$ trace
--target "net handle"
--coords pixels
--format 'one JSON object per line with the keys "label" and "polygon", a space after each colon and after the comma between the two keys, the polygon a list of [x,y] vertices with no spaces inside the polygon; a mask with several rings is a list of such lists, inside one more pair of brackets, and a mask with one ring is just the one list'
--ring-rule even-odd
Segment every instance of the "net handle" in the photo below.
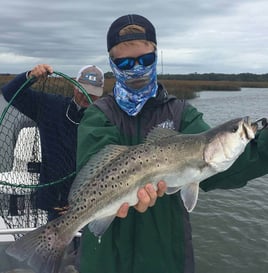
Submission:
{"label": "net handle", "polygon": [[[24,87],[30,83],[34,83],[35,81],[35,77],[31,77],[24,82],[16,92],[8,103],[8,104],[5,108],[1,114],[0,121],[0,125],[1,125],[6,114],[9,108],[12,104],[12,103],[17,96],[24,88]],[[53,74],[55,74],[64,78],[70,82],[82,91],[82,92],[87,98],[89,103],[91,104],[93,103],[91,98],[90,96],[80,83],[73,79],[67,75],[61,72],[57,71],[53,71]]]}
{"label": "net handle", "polygon": [[87,97],[89,103],[91,104],[93,103],[91,98],[90,96],[81,84],[67,75],[63,73],[58,71],[54,71],[53,73],[57,75],[61,76],[69,81],[81,90],[83,94]]}

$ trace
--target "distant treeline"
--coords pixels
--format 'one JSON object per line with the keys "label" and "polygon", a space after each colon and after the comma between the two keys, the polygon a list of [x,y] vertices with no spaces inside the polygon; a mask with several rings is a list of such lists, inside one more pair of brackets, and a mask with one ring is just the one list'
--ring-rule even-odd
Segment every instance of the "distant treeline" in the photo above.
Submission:
{"label": "distant treeline", "polygon": [[[158,79],[171,80],[188,80],[209,81],[229,81],[250,82],[268,82],[268,73],[264,74],[258,74],[246,73],[234,74],[212,73],[207,73],[201,74],[195,73],[191,73],[189,74],[160,74],[158,75]],[[113,76],[112,72],[109,72],[105,73],[105,78],[113,78]]]}
{"label": "distant treeline", "polygon": [[164,75],[159,75],[158,78],[161,79],[166,79],[187,80],[194,80],[213,81],[229,81],[250,82],[268,82],[268,73],[264,74],[256,74],[248,73],[232,74],[212,73],[205,73],[203,74],[193,73],[191,74],[187,74],[183,75],[183,74],[174,75],[170,74]]}
{"label": "distant treeline", "polygon": [[[188,80],[209,81],[228,81],[249,82],[268,82],[268,73],[264,74],[243,73],[235,74],[213,73],[205,73],[201,74],[197,73],[192,73],[188,74],[160,74],[158,75],[158,79],[171,80]],[[4,73],[0,73],[0,77],[4,77],[11,78],[15,76],[14,74]],[[109,79],[114,78],[113,73],[111,72],[106,72],[105,74],[105,78]]]}

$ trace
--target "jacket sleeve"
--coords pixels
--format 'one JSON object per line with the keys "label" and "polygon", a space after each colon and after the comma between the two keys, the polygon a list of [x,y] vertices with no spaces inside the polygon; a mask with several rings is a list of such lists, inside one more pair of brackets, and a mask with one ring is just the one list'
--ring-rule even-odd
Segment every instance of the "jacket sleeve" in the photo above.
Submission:
{"label": "jacket sleeve", "polygon": [[211,127],[203,120],[203,115],[200,111],[199,113],[196,108],[189,104],[188,103],[183,112],[181,124],[180,128],[180,132],[185,133],[183,134],[188,134],[199,133],[207,130]]}
{"label": "jacket sleeve", "polygon": [[[36,120],[38,110],[40,101],[41,103],[40,96],[40,92],[36,92],[30,89],[29,86],[33,83],[30,83],[30,82],[26,85],[17,93],[24,83],[27,81],[26,76],[26,72],[23,73],[18,75],[12,80],[8,83],[2,87],[2,92],[4,97],[7,102],[11,102],[12,105],[22,113],[34,120]],[[16,95],[15,97],[13,96]]]}
{"label": "jacket sleeve", "polygon": [[120,134],[116,126],[111,124],[103,112],[99,110],[96,106],[92,105],[86,109],[86,110],[78,128],[77,154],[77,172],[86,163],[93,154],[97,152],[107,144],[117,144],[120,139]]}

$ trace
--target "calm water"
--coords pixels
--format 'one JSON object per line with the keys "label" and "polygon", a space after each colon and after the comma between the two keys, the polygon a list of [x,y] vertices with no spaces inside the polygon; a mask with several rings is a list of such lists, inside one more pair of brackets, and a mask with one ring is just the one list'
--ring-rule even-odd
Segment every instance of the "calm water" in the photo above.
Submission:
{"label": "calm water", "polygon": [[[198,203],[196,208],[191,214],[191,219],[193,231],[193,238],[196,261],[196,273],[205,273],[209,272],[218,273],[268,273],[268,267],[268,174],[266,176],[250,181],[247,186],[239,189],[231,190],[217,190],[206,193],[200,192]],[[200,97],[190,101],[195,106],[203,113],[206,121],[211,125],[215,125],[233,118],[248,115],[254,120],[263,117],[268,117],[268,89],[249,89],[244,89],[240,92],[200,92]]]}

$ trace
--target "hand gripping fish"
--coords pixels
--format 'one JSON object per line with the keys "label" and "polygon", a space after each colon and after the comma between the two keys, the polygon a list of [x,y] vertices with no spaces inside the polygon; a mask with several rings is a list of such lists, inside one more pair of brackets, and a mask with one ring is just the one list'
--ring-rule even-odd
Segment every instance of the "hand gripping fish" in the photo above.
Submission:
{"label": "hand gripping fish", "polygon": [[73,183],[69,196],[69,209],[64,215],[27,234],[8,247],[6,253],[22,261],[27,260],[29,265],[39,273],[58,273],[65,247],[69,244],[77,232],[82,229],[85,225],[89,224],[89,229],[97,236],[101,236],[107,229],[115,217],[119,208],[124,202],[128,202],[131,206],[137,203],[137,190],[150,182],[155,186],[161,180],[165,180],[167,187],[166,194],[173,194],[179,191],[186,209],[190,212],[194,209],[197,201],[199,189],[199,183],[205,179],[217,173],[224,171],[229,168],[244,150],[249,141],[254,138],[258,127],[257,123],[250,123],[247,117],[232,120],[200,134],[180,134],[171,129],[154,128],[144,143],[133,146],[108,145],[98,153],[93,155],[77,175]]}

